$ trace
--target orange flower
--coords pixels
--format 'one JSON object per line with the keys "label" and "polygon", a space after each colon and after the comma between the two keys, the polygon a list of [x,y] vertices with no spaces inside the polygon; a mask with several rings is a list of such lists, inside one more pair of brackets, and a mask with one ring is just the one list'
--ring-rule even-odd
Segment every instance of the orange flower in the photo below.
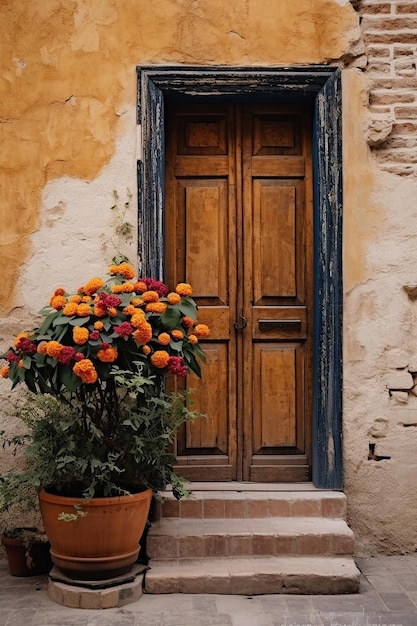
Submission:
{"label": "orange flower", "polygon": [[119,265],[111,265],[109,271],[110,275],[119,274],[126,279],[130,279],[134,278],[135,274],[135,270],[133,266],[128,263],[124,262]]}
{"label": "orange flower", "polygon": [[208,337],[210,333],[209,334],[209,329],[207,325],[203,324],[197,324],[194,330],[196,336],[200,338],[204,337]]}
{"label": "orange flower", "polygon": [[132,316],[138,311],[133,304],[129,304],[123,309],[123,313],[126,315],[130,315]]}
{"label": "orange flower", "polygon": [[147,284],[142,281],[136,281],[138,282],[134,283],[134,289],[136,293],[141,293],[147,290]]}
{"label": "orange flower", "polygon": [[10,368],[8,365],[4,365],[0,370],[0,376],[3,378],[8,378],[8,376]]}
{"label": "orange flower", "polygon": [[83,383],[92,384],[96,382],[98,377],[97,373],[91,360],[89,359],[83,359],[77,362],[76,362],[73,368],[73,372],[79,377],[80,377]]}
{"label": "orange flower", "polygon": [[61,296],[65,295],[65,290],[62,288],[57,288],[54,292],[53,296]]}
{"label": "orange flower", "polygon": [[82,296],[80,295],[74,295],[69,298],[69,302],[75,303],[77,304],[81,302],[82,300]]}
{"label": "orange flower", "polygon": [[194,325],[194,321],[191,317],[185,316],[184,316],[182,320],[182,325],[186,328],[192,328]]}
{"label": "orange flower", "polygon": [[41,341],[37,347],[37,352],[40,354],[44,355],[46,354],[47,342],[45,341]]}
{"label": "orange flower", "polygon": [[142,353],[146,355],[146,356],[151,352],[151,348],[147,345],[144,345],[142,348]]}
{"label": "orange flower", "polygon": [[169,353],[164,350],[159,350],[154,352],[154,353],[150,358],[151,363],[157,368],[161,369],[165,368],[168,364],[169,358]]}
{"label": "orange flower", "polygon": [[50,303],[51,307],[52,307],[57,310],[60,310],[66,305],[67,301],[65,297],[60,295],[56,295],[51,298]]}
{"label": "orange flower", "polygon": [[131,304],[135,306],[136,307],[140,306],[144,303],[143,299],[139,298],[136,298],[131,300]]}
{"label": "orange flower", "polygon": [[76,315],[78,306],[76,302],[68,302],[63,309],[63,314],[70,317],[74,315]]}
{"label": "orange flower", "polygon": [[117,316],[117,308],[115,307],[109,307],[107,310],[108,314],[110,317],[114,317]]}
{"label": "orange flower", "polygon": [[96,321],[94,324],[94,329],[98,330],[102,330],[104,327],[104,325],[102,321]]}
{"label": "orange flower", "polygon": [[82,292],[90,296],[97,292],[104,285],[104,281],[100,278],[96,277],[94,277],[85,284],[82,289]]}
{"label": "orange flower", "polygon": [[192,286],[187,283],[180,283],[176,286],[175,290],[178,295],[187,297],[192,295]]}
{"label": "orange flower", "polygon": [[142,295],[143,301],[148,303],[151,302],[156,302],[159,300],[159,296],[158,292],[150,290],[151,291],[145,291]]}
{"label": "orange flower", "polygon": [[184,335],[182,331],[180,330],[175,329],[171,331],[171,335],[174,339],[179,340],[183,339]]}
{"label": "orange flower", "polygon": [[77,310],[76,315],[79,317],[86,317],[90,315],[91,314],[91,310],[89,305],[85,303],[82,303],[77,306]]}
{"label": "orange flower", "polygon": [[102,317],[107,315],[107,309],[105,306],[101,306],[97,303],[95,303],[94,306],[94,315],[97,317]]}
{"label": "orange flower", "polygon": [[144,321],[142,324],[133,334],[134,341],[138,344],[146,344],[151,340],[152,336],[152,326],[148,322]]}
{"label": "orange flower", "polygon": [[82,302],[87,303],[93,302],[92,301],[92,297],[88,295],[82,297]]}
{"label": "orange flower", "polygon": [[104,349],[100,349],[97,354],[98,359],[103,362],[113,362],[117,359],[118,355],[117,349],[111,346],[108,347]]}
{"label": "orange flower", "polygon": [[179,303],[181,299],[180,295],[174,292],[172,292],[168,294],[167,297],[169,304],[174,305],[178,304]]}
{"label": "orange flower", "polygon": [[143,311],[141,310],[137,310],[133,316],[131,318],[130,323],[131,323],[133,327],[138,328],[142,326],[145,320],[145,315]]}
{"label": "orange flower", "polygon": [[198,343],[198,339],[196,335],[192,334],[188,336],[188,339],[191,344],[194,345]]}
{"label": "orange flower", "polygon": [[164,332],[165,333],[161,333],[158,337],[158,343],[160,343],[162,345],[168,345],[170,341],[170,338],[169,334]]}
{"label": "orange flower", "polygon": [[57,359],[64,346],[63,345],[56,341],[48,341],[46,347],[46,354],[51,357]]}
{"label": "orange flower", "polygon": [[20,332],[16,337],[14,341],[14,346],[16,347],[19,342],[21,338],[28,338],[28,333],[26,332]]}
{"label": "orange flower", "polygon": [[21,358],[18,362],[18,368],[23,369],[24,365],[23,361]]}
{"label": "orange flower", "polygon": [[167,307],[167,304],[162,302],[151,302],[147,304],[145,308],[147,312],[160,313],[164,313]]}
{"label": "orange flower", "polygon": [[89,332],[87,328],[83,327],[74,327],[73,330],[73,337],[74,343],[78,345],[82,345],[86,343],[88,340],[89,336]]}

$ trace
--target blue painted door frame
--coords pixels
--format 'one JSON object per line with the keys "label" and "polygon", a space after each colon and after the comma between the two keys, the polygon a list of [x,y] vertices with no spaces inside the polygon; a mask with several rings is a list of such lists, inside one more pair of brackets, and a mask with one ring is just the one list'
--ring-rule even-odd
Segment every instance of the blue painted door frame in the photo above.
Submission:
{"label": "blue painted door frame", "polygon": [[138,67],[138,124],[142,124],[143,158],[138,164],[139,218],[140,245],[139,254],[143,273],[163,278],[164,264],[164,98],[169,97],[191,98],[203,96],[209,102],[210,98],[259,97],[279,100],[292,98],[299,101],[308,98],[314,100],[314,119],[313,132],[315,275],[314,280],[314,396],[312,442],[312,480],[316,487],[326,489],[343,489],[342,430],[342,329],[343,297],[342,268],[342,122],[341,69],[327,66],[313,66],[289,68],[154,66]]}

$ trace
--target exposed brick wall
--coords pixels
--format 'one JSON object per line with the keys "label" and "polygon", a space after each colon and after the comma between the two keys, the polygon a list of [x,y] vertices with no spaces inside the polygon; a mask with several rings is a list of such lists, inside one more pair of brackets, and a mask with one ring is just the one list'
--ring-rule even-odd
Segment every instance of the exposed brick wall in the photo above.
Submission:
{"label": "exposed brick wall", "polygon": [[393,0],[389,2],[380,0],[352,0],[353,5],[360,15],[362,34],[366,49],[367,61],[365,71],[369,79],[369,109],[372,117],[389,119],[391,131],[384,141],[372,147],[382,169],[404,176],[417,176],[417,73],[416,69],[417,57],[417,2],[413,0]]}

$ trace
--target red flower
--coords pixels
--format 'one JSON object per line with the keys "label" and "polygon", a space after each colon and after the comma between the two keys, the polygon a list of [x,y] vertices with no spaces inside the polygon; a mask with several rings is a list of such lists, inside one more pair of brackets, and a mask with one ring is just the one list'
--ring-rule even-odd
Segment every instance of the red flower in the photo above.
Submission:
{"label": "red flower", "polygon": [[22,352],[23,354],[31,356],[37,352],[37,347],[33,342],[28,339],[24,337],[21,337],[17,343],[16,345],[16,349]]}
{"label": "red flower", "polygon": [[148,277],[149,278],[144,278],[140,280],[145,283],[147,286],[148,290],[152,291],[156,291],[159,295],[161,297],[165,297],[169,292],[169,290],[167,286],[162,282]]}
{"label": "red flower", "polygon": [[121,337],[126,337],[130,335],[132,333],[133,329],[132,325],[129,322],[125,321],[126,322],[122,322],[119,326],[114,327],[114,331]]}
{"label": "red flower", "polygon": [[100,336],[100,334],[98,330],[93,330],[90,334],[90,336],[89,336],[91,340],[98,340]]}
{"label": "red flower", "polygon": [[6,355],[6,357],[5,357],[8,362],[18,362],[20,359],[20,357],[12,351],[10,350]]}
{"label": "red flower", "polygon": [[58,357],[58,361],[59,363],[67,366],[74,357],[75,353],[75,349],[71,346],[65,346],[61,351]]}
{"label": "red flower", "polygon": [[183,358],[179,357],[171,356],[168,361],[168,371],[179,377],[183,377],[187,376],[188,372],[188,367],[183,364]]}

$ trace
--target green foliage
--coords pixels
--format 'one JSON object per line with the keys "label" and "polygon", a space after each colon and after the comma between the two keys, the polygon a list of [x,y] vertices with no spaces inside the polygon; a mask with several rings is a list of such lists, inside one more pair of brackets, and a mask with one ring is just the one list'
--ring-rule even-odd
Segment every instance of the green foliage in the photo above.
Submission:
{"label": "green foliage", "polygon": [[114,385],[113,392],[119,399],[119,404],[109,407],[98,420],[94,405],[91,411],[88,396],[83,401],[75,394],[67,392],[66,396],[57,397],[45,394],[29,396],[26,402],[14,412],[27,428],[23,435],[8,438],[2,433],[3,446],[10,446],[15,449],[23,445],[26,467],[22,472],[10,472],[0,477],[1,510],[6,510],[18,501],[28,503],[34,500],[39,489],[52,486],[55,491],[63,495],[82,495],[88,498],[102,496],[123,495],[137,490],[138,486],[149,486],[156,490],[162,489],[171,482],[178,498],[185,494],[184,481],[174,472],[174,457],[171,450],[177,428],[186,421],[196,419],[200,415],[188,409],[186,394],[166,394],[161,390],[156,394],[153,382],[143,376],[141,364],[137,364],[136,371],[115,369],[111,379]]}

